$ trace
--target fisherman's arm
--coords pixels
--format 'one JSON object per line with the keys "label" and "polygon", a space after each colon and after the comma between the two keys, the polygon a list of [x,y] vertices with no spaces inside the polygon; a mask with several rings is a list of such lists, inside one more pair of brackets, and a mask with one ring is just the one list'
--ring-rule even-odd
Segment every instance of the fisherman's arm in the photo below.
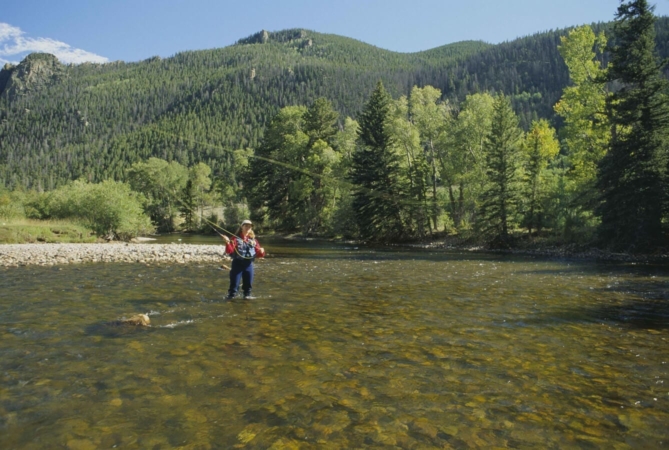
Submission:
{"label": "fisherman's arm", "polygon": [[223,235],[221,235],[221,237],[226,244],[225,253],[227,254],[231,254],[234,252],[235,248],[235,242],[230,240],[227,236]]}
{"label": "fisherman's arm", "polygon": [[260,258],[266,257],[265,256],[265,251],[263,247],[260,247],[260,245],[258,241],[256,240],[255,250],[256,252],[256,256]]}

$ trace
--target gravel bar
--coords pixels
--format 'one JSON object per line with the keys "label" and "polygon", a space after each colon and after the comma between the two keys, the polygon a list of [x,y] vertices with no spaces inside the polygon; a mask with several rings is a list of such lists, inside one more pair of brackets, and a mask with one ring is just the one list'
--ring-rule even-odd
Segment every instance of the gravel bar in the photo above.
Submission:
{"label": "gravel bar", "polygon": [[219,263],[230,259],[225,253],[225,245],[158,244],[128,243],[94,243],[90,244],[82,243],[42,243],[38,244],[6,244],[0,245],[0,267],[9,267],[33,265],[46,266],[100,262],[147,263],[174,263],[181,264],[195,262],[214,262]]}

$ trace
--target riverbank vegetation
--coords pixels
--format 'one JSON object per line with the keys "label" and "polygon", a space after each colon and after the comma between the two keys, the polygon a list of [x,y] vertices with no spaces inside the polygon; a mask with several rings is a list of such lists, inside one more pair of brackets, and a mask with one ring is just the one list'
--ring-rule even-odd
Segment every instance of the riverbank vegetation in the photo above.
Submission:
{"label": "riverbank vegetation", "polygon": [[95,242],[99,239],[92,230],[68,220],[38,220],[22,218],[15,218],[11,219],[0,219],[0,243],[4,244],[27,243],[75,243],[84,242],[91,243]]}
{"label": "riverbank vegetation", "polygon": [[[102,238],[126,239],[155,231],[205,231],[219,225],[233,232],[241,219],[251,216],[260,232],[277,232],[382,242],[428,241],[455,234],[459,241],[503,248],[533,245],[587,245],[634,252],[658,252],[667,245],[669,222],[669,134],[668,85],[658,51],[667,51],[656,37],[656,20],[646,0],[622,3],[613,26],[579,27],[554,37],[552,51],[559,56],[570,81],[542,115],[518,99],[547,101],[539,92],[521,92],[505,84],[473,85],[469,92],[449,85],[421,83],[401,96],[395,79],[370,86],[364,104],[350,116],[341,115],[343,97],[297,96],[290,106],[274,109],[263,132],[242,143],[254,146],[231,151],[221,136],[214,138],[217,89],[194,95],[200,101],[193,109],[177,107],[169,114],[153,126],[114,139],[95,161],[68,173],[82,175],[66,184],[39,176],[39,183],[27,186],[14,177],[4,178],[13,189],[0,192],[0,218],[67,219],[86,227]],[[298,45],[305,59],[315,43],[303,35],[279,34],[266,50],[281,53],[286,47]],[[269,34],[236,44],[235,52],[255,51],[272,40]],[[256,90],[266,80],[254,68],[251,77],[234,86]],[[473,43],[448,56],[461,62],[481,49]],[[89,117],[77,110],[85,132]],[[423,63],[436,63],[434,54]]]}
{"label": "riverbank vegetation", "polygon": [[[209,167],[201,163],[189,169],[177,163],[152,158],[145,162],[137,163],[130,168],[128,182],[109,180],[98,183],[77,180],[52,191],[45,192],[14,190],[0,190],[0,217],[6,229],[0,237],[0,242],[10,243],[31,242],[89,242],[92,235],[108,240],[126,240],[158,231],[202,231],[208,221],[215,225],[218,218],[214,215],[205,220],[204,211],[211,207],[217,197],[210,193],[211,180]],[[230,206],[228,215],[236,222],[240,212]]]}

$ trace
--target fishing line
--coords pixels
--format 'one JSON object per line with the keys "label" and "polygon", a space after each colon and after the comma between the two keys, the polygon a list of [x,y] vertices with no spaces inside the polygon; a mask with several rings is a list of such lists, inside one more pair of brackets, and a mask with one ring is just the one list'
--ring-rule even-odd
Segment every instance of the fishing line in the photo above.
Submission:
{"label": "fishing line", "polygon": [[[397,203],[409,206],[425,206],[425,203],[421,201],[415,201],[404,199],[399,199],[393,196],[379,192],[373,189],[364,187],[347,181],[321,174],[317,174],[296,166],[280,161],[258,155],[252,154],[247,157],[260,160],[298,172],[311,177],[333,182],[342,188],[347,187],[353,191],[358,191],[366,193],[367,195],[387,200],[392,200]],[[199,145],[206,147],[218,149],[228,153],[235,152],[219,145],[206,142],[199,141],[195,139],[188,138],[151,127],[151,130],[169,137],[186,142]]]}
{"label": "fishing line", "polygon": [[[240,237],[219,225],[203,217],[199,217],[203,220],[220,236],[223,237],[225,236],[215,228],[218,228],[232,236],[240,241],[244,242],[244,240]],[[191,208],[174,193],[174,197],[181,205],[187,209],[194,214],[197,212],[192,208]],[[235,252],[240,258],[253,261],[254,257],[247,257],[239,253],[238,245],[235,245],[234,248]],[[168,192],[166,188],[162,189],[170,196],[169,190]]]}

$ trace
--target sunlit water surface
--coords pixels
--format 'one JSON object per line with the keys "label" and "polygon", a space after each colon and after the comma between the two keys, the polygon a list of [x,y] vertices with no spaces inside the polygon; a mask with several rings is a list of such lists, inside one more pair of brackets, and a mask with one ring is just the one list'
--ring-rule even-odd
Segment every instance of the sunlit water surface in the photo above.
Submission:
{"label": "sunlit water surface", "polygon": [[[224,301],[228,273],[213,264],[167,265],[96,264],[42,268],[31,267],[0,269],[0,448],[265,448],[659,448],[669,446],[669,314],[668,271],[662,267],[410,250],[380,250],[314,242],[302,243],[262,240],[271,257],[256,263],[255,300]],[[153,325],[149,330],[114,328],[106,323],[140,311],[150,314]]]}

